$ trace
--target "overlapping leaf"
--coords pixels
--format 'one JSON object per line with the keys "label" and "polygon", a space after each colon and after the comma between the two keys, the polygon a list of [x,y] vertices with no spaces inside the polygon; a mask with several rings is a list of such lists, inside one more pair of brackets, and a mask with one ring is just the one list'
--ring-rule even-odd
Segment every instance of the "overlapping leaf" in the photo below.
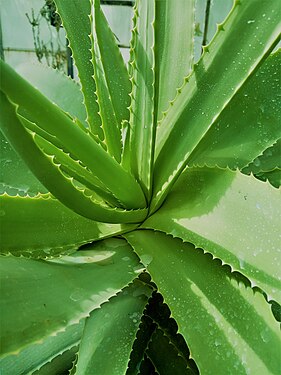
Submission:
{"label": "overlapping leaf", "polygon": [[278,68],[281,63],[281,49],[267,58],[265,62],[257,72],[238,92],[216,120],[212,127],[201,140],[188,159],[188,165],[203,165],[236,168],[242,168],[259,155],[281,137],[281,109],[277,99],[280,91],[280,78],[278,75]]}
{"label": "overlapping leaf", "polygon": [[60,15],[69,40],[76,66],[78,71],[83,93],[85,106],[87,113],[87,121],[93,134],[95,134],[102,140],[104,136],[101,127],[101,121],[95,95],[96,87],[95,82],[93,77],[94,73],[94,69],[91,60],[92,59],[91,52],[92,45],[90,37],[91,33],[91,21],[90,17],[91,13],[91,4],[90,0],[84,1],[74,0],[70,2],[67,2],[63,0],[54,0]]}
{"label": "overlapping leaf", "polygon": [[[1,60],[1,67],[5,79],[1,79],[1,88],[11,100],[21,108],[28,112],[30,121],[34,122],[38,126],[61,142],[63,139],[63,144],[66,149],[74,155],[85,165],[89,168],[96,177],[100,179],[120,202],[125,201],[129,204],[130,208],[145,206],[145,202],[143,194],[140,187],[133,177],[128,173],[98,144],[83,130],[76,125],[69,117],[43,95],[35,89],[19,76],[7,65]],[[7,133],[7,118],[4,118],[1,124],[3,131]],[[7,116],[9,111],[7,110],[5,116]],[[26,95],[21,95],[22,91]],[[122,180],[122,185],[118,182]],[[10,118],[13,115],[9,113]]]}
{"label": "overlapping leaf", "polygon": [[[280,31],[280,23],[278,15],[279,1],[275,0],[269,4],[261,2],[257,8],[256,3],[241,0],[236,3],[227,19],[220,27],[220,31],[213,40],[188,79],[189,83],[184,86],[168,112],[159,129],[157,138],[156,159],[154,172],[155,190],[151,208],[155,209],[160,206],[172,185],[186,165],[188,158],[198,143],[214,123],[221,112],[277,43]],[[236,41],[239,33],[239,42]],[[173,151],[177,145],[176,153]]]}
{"label": "overlapping leaf", "polygon": [[187,169],[180,178],[161,209],[143,223],[143,228],[151,228],[163,231],[192,243],[197,247],[201,247],[205,250],[245,275],[256,285],[260,286],[271,298],[281,301],[280,264],[279,242],[278,238],[280,230],[280,192],[268,184],[258,181],[252,176],[246,176],[239,172],[235,172],[213,168],[200,168],[196,169]]}
{"label": "overlapping leaf", "polygon": [[[2,354],[17,353],[25,347],[63,330],[68,326],[77,322],[118,292],[135,278],[141,272],[142,268],[137,258],[125,241],[118,239],[110,239],[98,243],[86,251],[81,251],[69,256],[50,261],[37,260],[4,256],[1,260],[1,312],[5,325],[1,330]],[[17,306],[21,306],[20,313]]]}
{"label": "overlapping leaf", "polygon": [[22,374],[32,374],[37,370],[42,369],[45,364],[49,363],[54,359],[72,348],[76,351],[78,350],[77,346],[80,342],[81,336],[82,336],[85,323],[85,318],[77,324],[72,325],[66,328],[65,332],[61,332],[54,336],[49,336],[42,342],[27,346],[27,347],[17,354],[7,356],[0,360],[0,366],[2,375],[9,375],[13,373]]}
{"label": "overlapping leaf", "polygon": [[[133,344],[143,311],[148,299],[151,294],[151,288],[137,280],[133,284],[129,286],[99,309],[94,311],[88,319],[85,326],[85,331],[81,343],[76,371],[76,375],[84,375],[96,372],[101,375],[106,375],[110,373],[124,374],[128,366],[129,359]],[[110,355],[110,361],[108,361],[108,355]]]}
{"label": "overlapping leaf", "polygon": [[221,369],[228,374],[235,372],[241,374],[251,373],[278,374],[281,365],[279,356],[280,340],[279,325],[275,320],[263,295],[258,292],[254,292],[249,286],[244,285],[244,281],[238,276],[231,275],[229,269],[222,267],[220,260],[213,260],[210,254],[204,254],[202,250],[195,249],[193,245],[185,244],[180,240],[159,232],[139,230],[130,233],[125,236],[147,268],[177,322],[179,331],[185,338],[189,346],[191,354],[199,368],[201,374],[208,374],[221,373]]}
{"label": "overlapping leaf", "polygon": [[121,233],[132,228],[130,225],[114,224],[108,224],[97,222],[82,217],[63,205],[49,194],[39,195],[32,197],[8,196],[6,194],[0,197],[1,207],[0,223],[1,231],[1,253],[11,253],[15,255],[21,255],[44,258],[65,252],[74,252],[80,245]]}

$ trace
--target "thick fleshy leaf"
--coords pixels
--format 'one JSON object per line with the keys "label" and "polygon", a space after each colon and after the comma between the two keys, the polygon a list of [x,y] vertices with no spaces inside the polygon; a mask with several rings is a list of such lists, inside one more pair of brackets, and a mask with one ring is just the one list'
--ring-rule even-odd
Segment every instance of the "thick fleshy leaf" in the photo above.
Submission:
{"label": "thick fleshy leaf", "polygon": [[12,195],[18,194],[23,195],[27,194],[34,195],[38,193],[47,193],[47,190],[39,181],[33,174],[24,162],[22,158],[17,154],[11,146],[2,132],[0,131],[1,152],[0,165],[0,192],[2,195],[5,191]]}
{"label": "thick fleshy leaf", "polygon": [[81,245],[110,236],[119,234],[125,231],[133,228],[133,225],[111,224],[102,223],[87,219],[78,215],[63,205],[49,194],[32,197],[8,196],[6,194],[0,197],[1,207],[0,216],[1,238],[1,253],[11,253],[15,255],[20,255],[44,258],[62,253],[76,250]]}
{"label": "thick fleshy leaf", "polygon": [[94,73],[91,50],[92,46],[90,37],[91,33],[91,4],[90,0],[72,0],[71,2],[63,0],[55,0],[58,12],[61,16],[64,28],[65,28],[72,52],[73,56],[78,72],[82,88],[82,92],[84,97],[84,101],[87,112],[87,121],[93,134],[95,134],[101,139],[103,139],[103,133],[101,127],[101,120],[99,114],[98,115],[99,110],[95,95],[96,87],[95,82],[93,77]]}
{"label": "thick fleshy leaf", "polygon": [[187,363],[184,358],[180,356],[176,348],[169,340],[169,338],[165,335],[163,331],[157,328],[152,335],[151,340],[148,346],[147,353],[148,357],[150,358],[156,369],[159,374],[176,375],[195,375],[194,371],[187,366]]}
{"label": "thick fleshy leaf", "polygon": [[[0,124],[6,135],[20,153],[34,174],[41,180],[51,193],[52,193],[65,205],[81,215],[91,219],[106,222],[117,223],[124,222],[138,222],[144,218],[146,214],[146,210],[129,210],[129,211],[111,207],[97,199],[93,192],[77,188],[73,183],[72,178],[66,178],[60,169],[59,165],[55,164],[54,158],[44,154],[40,148],[34,142],[33,137],[35,137],[34,133],[29,133],[18,119],[16,109],[7,99],[1,91],[1,103],[6,110],[2,113],[3,117]],[[28,120],[22,119],[26,122]]]}
{"label": "thick fleshy leaf", "polygon": [[54,336],[49,336],[41,343],[37,343],[28,346],[19,353],[14,355],[7,356],[0,360],[1,375],[20,374],[33,374],[34,371],[38,370],[58,356],[74,347],[77,352],[77,346],[80,342],[84,327],[85,320],[83,319],[77,324],[67,327],[65,331],[61,332]]}
{"label": "thick fleshy leaf", "polygon": [[147,356],[149,357],[161,375],[162,373],[181,374],[198,374],[198,370],[193,360],[189,358],[190,354],[186,343],[183,337],[177,332],[178,328],[175,320],[170,316],[171,312],[167,305],[163,302],[163,298],[159,293],[154,292],[144,312],[130,358],[129,367],[125,375],[136,375],[140,373],[139,371],[144,365]]}
{"label": "thick fleshy leaf", "polygon": [[73,360],[74,362],[77,354],[78,348],[79,347],[72,347],[74,348],[68,350],[57,356],[51,361],[47,363],[41,368],[30,375],[46,375],[55,374],[57,375],[62,374],[66,375],[70,370],[72,366]]}
{"label": "thick fleshy leaf", "polygon": [[164,298],[177,322],[179,331],[185,338],[189,346],[191,354],[199,368],[201,375],[221,373],[221,369],[230,369],[238,374],[278,374],[280,369],[280,361],[279,350],[281,342],[278,324],[271,313],[270,306],[261,293],[253,291],[249,286],[245,284],[242,277],[232,275],[227,266],[223,267],[218,259],[214,260],[210,254],[206,254],[201,250],[163,233],[143,230],[127,233],[126,238],[140,257]]}
{"label": "thick fleshy leaf", "polygon": [[[133,284],[129,286],[98,309],[92,312],[86,323],[83,337],[81,342],[76,370],[76,375],[83,375],[96,373],[100,375],[115,374],[125,374],[128,364],[133,344],[143,311],[152,291],[150,287],[137,280]],[[108,361],[108,355],[110,355],[110,361]]]}
{"label": "thick fleshy leaf", "polygon": [[277,188],[279,188],[281,185],[281,170],[280,168],[276,168],[272,170],[267,172],[262,172],[258,174],[257,174],[254,176],[262,181],[266,181],[270,182],[271,185]]}
{"label": "thick fleshy leaf", "polygon": [[143,224],[143,228],[151,228],[163,231],[192,243],[197,247],[201,247],[231,266],[235,270],[239,270],[268,294],[269,298],[276,299],[280,304],[281,298],[280,267],[280,253],[279,240],[280,224],[279,219],[281,214],[280,203],[280,192],[268,184],[258,181],[252,176],[246,176],[241,173],[213,168],[199,168],[197,169],[187,169],[179,179],[163,206]]}
{"label": "thick fleshy leaf", "polygon": [[112,239],[98,242],[86,251],[79,251],[71,256],[67,256],[52,260],[46,261],[4,256],[1,260],[1,311],[3,326],[1,331],[2,355],[12,353],[18,353],[27,346],[63,330],[68,326],[76,323],[81,319],[87,316],[93,309],[97,308],[134,279],[142,270],[137,257],[132,251],[130,246],[123,240],[117,239]]}
{"label": "thick fleshy leaf", "polygon": [[243,173],[247,173],[259,174],[259,173],[272,171],[276,168],[281,168],[281,139],[278,139],[273,145],[269,147],[251,163],[246,167],[243,169]]}
{"label": "thick fleshy leaf", "polygon": [[151,192],[151,183],[154,143],[155,139],[156,125],[154,109],[155,87],[155,58],[154,54],[155,38],[155,0],[137,0],[135,7],[135,25],[132,31],[131,52],[132,91],[131,96],[132,99],[130,107],[130,128],[131,130],[130,149],[131,170],[141,184],[148,198]]}
{"label": "thick fleshy leaf", "polygon": [[[19,106],[20,110],[23,110],[27,112],[29,120],[63,143],[64,147],[86,166],[91,170],[94,175],[100,179],[120,202],[126,201],[131,208],[138,208],[146,205],[145,199],[139,185],[132,175],[127,172],[98,144],[82,129],[58,107],[52,103],[42,94],[21,77],[10,67],[0,59],[0,64],[2,72],[2,78],[0,84],[1,89],[8,97],[12,102]],[[2,130],[14,147],[16,140],[11,140],[6,132],[17,131],[15,121],[13,121],[12,109],[7,108],[2,116],[1,123]],[[1,105],[8,107],[8,101],[1,97]],[[11,123],[8,127],[9,120]]]}
{"label": "thick fleshy leaf", "polygon": [[274,0],[269,3],[259,2],[257,6],[255,2],[244,0],[238,0],[231,12],[199,62],[183,87],[181,93],[171,105],[166,117],[164,118],[157,134],[157,143],[154,179],[155,186],[152,207],[153,211],[160,206],[171,187],[185,167],[189,156],[202,138],[214,123],[222,111],[255,70],[272,50],[278,41],[280,31],[279,0]]}
{"label": "thick fleshy leaf", "polygon": [[242,172],[248,174],[253,173],[255,177],[263,181],[269,181],[274,187],[279,188],[281,185],[281,139],[277,139],[279,140],[269,147],[251,163],[247,167],[243,168]]}
{"label": "thick fleshy leaf", "polygon": [[121,145],[121,131],[122,123],[129,120],[129,113],[128,108],[130,104],[130,99],[129,94],[131,90],[131,84],[129,80],[129,76],[119,49],[116,43],[116,38],[110,29],[106,19],[100,6],[100,0],[92,0],[93,4],[93,31],[94,47],[93,60],[94,64],[97,89],[100,93],[98,99],[102,120],[102,125],[104,129],[105,139],[106,143],[112,145],[115,151],[114,155],[120,160]]}
{"label": "thick fleshy leaf", "polygon": [[86,112],[83,103],[83,96],[80,90],[79,84],[75,81],[67,76],[59,70],[48,67],[40,63],[26,63],[18,66],[15,71],[40,91],[51,101],[57,105],[64,111],[70,114],[74,118],[78,118],[87,128],[86,117]]}
{"label": "thick fleshy leaf", "polygon": [[228,105],[219,116],[211,128],[201,140],[188,159],[188,165],[203,165],[236,168],[242,168],[262,153],[267,148],[273,144],[277,139],[281,137],[281,109],[277,99],[280,93],[280,75],[277,74],[281,63],[281,49],[267,58],[265,62],[261,67],[234,97]]}
{"label": "thick fleshy leaf", "polygon": [[192,68],[193,62],[194,16],[195,7],[194,0],[177,0],[176,6],[171,0],[155,1],[156,10],[155,29],[155,45],[158,47],[155,49],[156,93],[158,120],[162,119],[163,112],[167,110],[170,101],[174,99],[177,93],[177,89],[181,87],[184,82],[184,78],[189,74]]}

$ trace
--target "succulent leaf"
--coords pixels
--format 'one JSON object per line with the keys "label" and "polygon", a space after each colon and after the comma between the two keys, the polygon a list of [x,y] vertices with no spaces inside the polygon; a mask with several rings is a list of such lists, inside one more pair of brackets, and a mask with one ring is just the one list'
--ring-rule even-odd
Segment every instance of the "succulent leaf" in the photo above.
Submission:
{"label": "succulent leaf", "polygon": [[186,170],[180,178],[161,209],[145,221],[142,227],[160,230],[194,244],[196,247],[200,247],[231,266],[233,270],[239,271],[250,279],[254,285],[260,286],[268,295],[270,299],[276,299],[280,304],[281,298],[279,243],[278,239],[280,210],[280,192],[269,185],[256,180],[253,176],[246,176],[237,171],[223,170],[216,168],[195,168]]}
{"label": "succulent leaf", "polygon": [[[76,371],[76,375],[83,375],[92,374],[93,368],[101,375],[105,375],[112,372],[118,374],[124,374],[127,368],[132,347],[142,314],[148,299],[153,291],[145,284],[137,280],[130,285],[107,303],[103,304],[100,309],[94,310],[86,321],[85,330],[81,343]],[[110,353],[110,361],[107,360]]]}
{"label": "succulent leaf", "polygon": [[[188,83],[182,88],[181,93],[172,104],[159,129],[156,146],[156,158],[154,172],[154,196],[152,202],[152,210],[157,209],[162,203],[171,187],[185,167],[188,158],[198,143],[214,123],[223,109],[228,105],[230,101],[273,49],[279,40],[280,36],[280,21],[278,15],[279,1],[275,0],[269,4],[263,3],[257,8],[255,3],[242,0],[233,7],[224,24],[224,30],[219,31],[208,47],[208,52],[204,53],[188,79]],[[175,145],[177,145],[177,152],[173,152]],[[239,44],[236,40],[239,33]],[[253,42],[257,39],[259,43]]]}
{"label": "succulent leaf", "polygon": [[95,95],[96,87],[95,82],[93,77],[94,73],[92,62],[91,50],[92,46],[90,37],[91,33],[91,4],[90,0],[74,0],[70,2],[67,2],[63,0],[55,0],[55,4],[63,22],[63,25],[66,31],[70,46],[80,79],[85,106],[87,113],[87,121],[93,134],[97,135],[100,140],[103,140],[104,136],[101,127],[101,120],[99,114],[99,110]]}
{"label": "succulent leaf", "polygon": [[[35,343],[49,336],[65,330],[69,326],[78,322],[89,314],[92,310],[97,308],[134,279],[143,269],[136,256],[131,250],[130,246],[122,239],[110,239],[98,243],[86,251],[80,251],[68,256],[47,261],[21,258],[11,256],[2,256],[1,263],[1,285],[3,289],[1,303],[1,311],[2,317],[7,323],[1,331],[2,354],[18,353],[28,345]],[[20,303],[22,309],[19,315],[17,307]]]}
{"label": "succulent leaf", "polygon": [[179,331],[185,338],[189,346],[191,355],[195,359],[201,374],[221,373],[221,369],[229,369],[229,375],[234,370],[240,374],[246,374],[246,370],[253,373],[266,373],[278,374],[280,366],[280,357],[278,353],[280,345],[279,325],[275,320],[270,310],[270,306],[260,292],[255,292],[238,277],[232,276],[228,268],[222,266],[220,261],[213,259],[210,254],[206,254],[192,245],[173,238],[164,233],[140,230],[129,233],[125,236],[149,271],[153,280],[157,285],[178,324]]}

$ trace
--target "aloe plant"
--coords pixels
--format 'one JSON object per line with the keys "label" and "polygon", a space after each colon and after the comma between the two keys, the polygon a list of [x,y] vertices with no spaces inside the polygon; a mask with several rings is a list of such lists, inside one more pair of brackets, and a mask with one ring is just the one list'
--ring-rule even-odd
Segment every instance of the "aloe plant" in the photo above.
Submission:
{"label": "aloe plant", "polygon": [[236,0],[227,18],[220,24],[211,42],[205,46],[198,62],[194,63],[195,13],[199,6],[192,0],[163,1],[137,0],[134,10],[129,66],[125,66],[98,0],[54,0],[66,30],[79,76],[79,85],[56,71],[35,67],[31,73],[23,69],[20,75],[1,60],[2,198],[1,204],[2,288],[1,370],[2,374],[193,374],[280,374],[280,253],[278,241],[280,206],[280,119],[280,49],[275,48],[280,37],[280,0],[262,1]]}

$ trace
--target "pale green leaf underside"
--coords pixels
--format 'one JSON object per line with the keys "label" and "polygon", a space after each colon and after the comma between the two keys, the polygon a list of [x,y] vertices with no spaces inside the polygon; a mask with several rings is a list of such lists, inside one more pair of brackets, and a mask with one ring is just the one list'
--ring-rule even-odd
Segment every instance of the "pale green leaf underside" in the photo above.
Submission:
{"label": "pale green leaf underside", "polygon": [[56,199],[52,198],[49,194],[30,197],[8,196],[6,194],[0,197],[1,213],[0,219],[1,235],[1,253],[7,253],[9,252],[15,255],[21,255],[37,257],[46,257],[59,254],[66,251],[74,251],[81,245],[110,236],[119,234],[131,229],[135,226],[126,224],[108,224],[94,221],[82,217],[66,207]]}
{"label": "pale green leaf underside", "polygon": [[56,357],[66,351],[74,347],[80,343],[81,336],[82,336],[85,323],[85,318],[77,324],[72,325],[66,328],[65,332],[61,332],[54,336],[49,336],[42,342],[33,344],[28,346],[19,353],[14,355],[7,356],[0,360],[1,375],[24,374],[28,375],[41,368],[47,363],[51,361]]}
{"label": "pale green leaf underside", "polygon": [[225,263],[229,264],[234,270],[238,270],[266,292],[269,297],[281,302],[280,263],[280,250],[278,237],[280,232],[280,192],[266,183],[260,182],[252,176],[246,176],[239,172],[235,172],[213,168],[200,168],[196,169],[187,169],[180,178],[161,209],[145,221],[142,227],[160,230],[192,243],[219,258]]}
{"label": "pale green leaf underside", "polygon": [[196,249],[190,244],[185,244],[180,240],[159,232],[140,230],[126,235],[127,239],[146,266],[154,281],[177,322],[179,331],[185,338],[190,348],[191,356],[195,359],[201,374],[264,374],[279,374],[280,364],[279,350],[280,346],[279,326],[273,317],[270,308],[263,295],[258,292],[254,293],[250,287],[244,285],[242,281],[237,281],[230,273],[228,267],[222,267],[220,260],[213,260],[210,254],[204,254],[202,250]]}
{"label": "pale green leaf underside", "polygon": [[[46,261],[21,258],[16,258],[12,256],[3,256],[1,260],[1,313],[5,326],[1,329],[2,354],[17,353],[25,347],[63,330],[68,326],[77,322],[118,292],[135,278],[142,270],[137,257],[125,241],[116,239],[109,239],[95,244],[86,251],[80,251],[70,256],[63,257],[59,259]],[[17,306],[21,306],[20,314]]]}
{"label": "pale green leaf underside", "polygon": [[78,375],[92,375],[94,372],[100,375],[115,374],[125,374],[128,364],[133,344],[143,311],[148,300],[151,294],[151,288],[137,280],[134,283],[126,288],[107,303],[103,304],[100,309],[95,310],[87,320],[84,333],[80,347],[76,373]]}
{"label": "pale green leaf underside", "polygon": [[[279,7],[279,0],[275,0],[269,3],[260,2],[258,7],[254,1],[239,0],[218,33],[202,57],[189,78],[188,83],[184,86],[161,123],[157,137],[156,159],[154,173],[155,192],[152,207],[159,207],[172,185],[186,165],[188,158],[198,143],[214,123],[221,112],[247,80],[264,58],[274,47],[278,40],[280,30],[278,13]],[[239,43],[237,43],[237,35],[239,35]]]}

